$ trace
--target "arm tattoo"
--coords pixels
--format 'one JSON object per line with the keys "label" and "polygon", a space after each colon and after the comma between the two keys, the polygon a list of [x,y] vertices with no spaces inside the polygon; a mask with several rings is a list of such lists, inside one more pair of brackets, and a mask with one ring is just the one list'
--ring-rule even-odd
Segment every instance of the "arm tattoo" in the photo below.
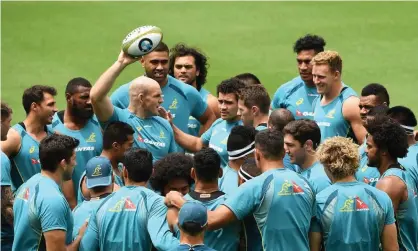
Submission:
{"label": "arm tattoo", "polygon": [[13,226],[14,217],[13,212],[13,205],[14,199],[12,191],[10,186],[2,186],[1,189],[1,214],[4,218],[6,222],[12,226]]}

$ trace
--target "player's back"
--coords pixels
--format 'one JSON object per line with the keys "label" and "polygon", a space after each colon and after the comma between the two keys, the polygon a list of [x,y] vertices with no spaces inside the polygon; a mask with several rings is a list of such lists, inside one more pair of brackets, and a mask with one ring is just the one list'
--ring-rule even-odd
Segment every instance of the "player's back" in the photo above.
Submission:
{"label": "player's back", "polygon": [[322,96],[318,96],[315,100],[313,104],[314,112],[314,119],[317,123],[321,131],[321,142],[328,138],[336,136],[346,137],[349,135],[351,127],[350,123],[345,119],[342,112],[343,104],[349,97],[353,96],[357,96],[354,90],[350,87],[344,86],[339,95],[333,100],[329,103],[325,105],[321,105],[321,100]]}
{"label": "player's back", "polygon": [[160,250],[167,250],[180,244],[169,231],[166,219],[166,214],[167,210],[162,197],[148,189],[143,187],[126,186],[111,195],[102,203],[93,218],[91,217],[89,223],[94,220],[97,225],[100,251],[115,250],[121,251],[130,250],[146,251],[151,250],[152,244]]}
{"label": "player's back", "polygon": [[[212,231],[206,231],[204,238],[204,244],[211,248],[216,250],[231,251],[237,251],[239,244],[240,224],[237,222],[228,225],[224,228]],[[224,193],[220,191],[215,192],[210,194],[201,194],[194,191],[190,191],[189,194],[185,195],[185,199],[188,201],[198,201],[202,203],[209,210],[213,211],[224,202],[226,198]]]}
{"label": "player's back", "polygon": [[60,111],[55,114],[51,126],[51,130],[59,134],[70,136],[79,140],[79,145],[75,148],[76,154],[76,160],[77,164],[74,168],[72,176],[72,182],[73,180],[75,195],[78,191],[78,184],[82,174],[85,170],[85,166],[90,159],[96,156],[100,155],[103,145],[102,132],[98,121],[95,116],[88,121],[84,127],[80,130],[72,130],[66,127],[63,122],[64,111]]}
{"label": "player's back", "polygon": [[300,76],[297,77],[282,85],[281,85],[275,93],[271,105],[273,109],[284,108],[290,111],[296,119],[313,119],[313,111],[312,104],[315,99],[318,95],[317,90],[315,86],[309,87],[303,81]]}
{"label": "player's back", "polygon": [[[17,154],[10,156],[11,166],[11,170],[12,188],[15,192],[22,184],[28,180],[34,175],[40,172],[41,168],[39,158],[39,142],[26,132],[25,126],[22,122],[13,126],[12,128],[19,133],[21,140],[21,146]],[[45,130],[49,134],[51,133],[45,126]]]}
{"label": "player's back", "polygon": [[43,236],[43,232],[53,230],[62,230],[66,231],[66,244],[71,243],[71,236],[73,225],[73,221],[70,208],[66,200],[62,194],[58,185],[55,181],[40,174],[36,174],[20,187],[16,194],[13,210],[14,212],[14,229],[15,237],[13,245],[13,250],[17,251],[26,250],[46,250],[45,240]]}
{"label": "player's back", "polygon": [[218,179],[218,184],[220,192],[221,191],[227,195],[229,195],[236,191],[238,188],[238,172],[232,168],[228,165],[226,165],[223,169],[223,173],[222,177]]}
{"label": "player's back", "polygon": [[408,151],[407,156],[401,159],[398,159],[399,163],[403,166],[404,166],[407,172],[410,176],[415,186],[415,192],[418,193],[418,143],[411,145],[408,149]]}
{"label": "player's back", "polygon": [[416,198],[417,194],[414,190],[414,186],[411,178],[402,166],[390,168],[382,174],[381,179],[388,176],[395,176],[402,180],[402,182],[406,185],[408,196],[407,200],[400,203],[395,214],[395,218],[397,222],[398,232],[398,242],[401,250],[411,250],[418,251],[418,211],[416,203]]}
{"label": "player's back", "polygon": [[92,212],[96,210],[103,201],[105,197],[97,199],[91,199],[88,201],[84,201],[76,206],[71,214],[73,214],[74,224],[72,232],[72,238],[75,239],[79,232],[79,230],[84,223],[90,216]]}
{"label": "player's back", "polygon": [[325,248],[328,251],[337,251],[341,250],[348,251],[362,251],[379,250],[379,247],[384,226],[395,223],[391,200],[387,194],[373,187],[361,182],[356,181],[352,182],[339,182],[332,185],[325,189],[316,196],[318,207],[317,214],[322,230]]}
{"label": "player's back", "polygon": [[225,203],[226,206],[231,209],[239,220],[243,220],[247,216],[253,214],[261,234],[262,242],[264,250],[286,250],[305,251],[309,250],[309,241],[308,236],[311,220],[315,214],[315,194],[305,178],[293,171],[282,168],[267,171],[260,175],[246,182],[238,188],[237,192],[231,195]]}

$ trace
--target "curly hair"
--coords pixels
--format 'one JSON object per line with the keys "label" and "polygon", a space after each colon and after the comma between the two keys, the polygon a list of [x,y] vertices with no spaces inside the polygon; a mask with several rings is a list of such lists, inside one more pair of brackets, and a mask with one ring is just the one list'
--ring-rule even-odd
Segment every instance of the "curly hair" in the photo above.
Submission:
{"label": "curly hair", "polygon": [[378,97],[379,102],[381,102],[381,104],[386,103],[387,106],[391,105],[390,104],[390,99],[389,94],[386,88],[382,85],[378,83],[372,83],[367,85],[362,89],[361,94],[361,96],[365,97],[366,96],[374,95]]}
{"label": "curly hair", "polygon": [[219,93],[228,94],[235,94],[236,98],[237,101],[241,90],[246,87],[246,84],[237,78],[231,78],[229,79],[223,80],[217,87],[217,94],[219,97]]}
{"label": "curly hair", "polygon": [[313,50],[317,53],[324,51],[324,48],[326,44],[325,40],[322,37],[315,35],[308,34],[303,37],[299,38],[295,43],[293,47],[294,53],[298,53],[304,50]]}
{"label": "curly hair", "polygon": [[209,67],[208,60],[207,56],[197,48],[189,47],[183,43],[179,43],[174,46],[170,51],[169,70],[169,74],[174,77],[174,67],[175,59],[179,57],[190,56],[194,57],[196,68],[199,72],[199,76],[196,77],[196,82],[197,88],[200,92],[201,87],[206,83],[207,71]]}
{"label": "curly hair", "polygon": [[334,72],[339,71],[342,75],[342,68],[343,64],[342,59],[337,51],[324,51],[319,53],[311,60],[312,65],[328,65],[331,71]]}
{"label": "curly hair", "polygon": [[193,159],[189,156],[182,153],[171,153],[154,163],[154,171],[149,181],[152,188],[156,191],[163,193],[165,187],[171,180],[178,179],[182,179],[186,180],[190,186],[193,182],[193,181],[190,175],[191,169],[193,166]]}
{"label": "curly hair", "polygon": [[405,157],[408,151],[408,144],[407,135],[404,129],[400,125],[400,124],[386,116],[378,116],[373,119],[369,120],[365,126],[368,133],[368,136],[372,136],[374,142],[378,148],[384,150],[388,152],[392,158],[401,158]]}
{"label": "curly hair", "polygon": [[336,136],[326,140],[318,147],[317,151],[317,155],[318,159],[327,171],[332,175],[335,180],[339,180],[349,176],[354,175],[357,169],[359,164],[359,160],[358,145],[354,143],[352,139]]}

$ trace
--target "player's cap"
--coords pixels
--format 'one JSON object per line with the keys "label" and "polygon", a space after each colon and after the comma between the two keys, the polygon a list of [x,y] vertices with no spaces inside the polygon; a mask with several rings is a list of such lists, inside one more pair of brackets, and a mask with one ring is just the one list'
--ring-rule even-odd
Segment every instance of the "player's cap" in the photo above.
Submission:
{"label": "player's cap", "polygon": [[199,225],[202,230],[206,225],[207,223],[207,208],[202,204],[198,202],[194,202],[190,201],[184,204],[180,209],[178,219],[180,227],[182,227],[187,223],[193,223]]}
{"label": "player's cap", "polygon": [[109,159],[105,157],[99,156],[91,159],[87,162],[86,167],[86,184],[88,189],[101,186],[108,186],[112,184],[112,166]]}

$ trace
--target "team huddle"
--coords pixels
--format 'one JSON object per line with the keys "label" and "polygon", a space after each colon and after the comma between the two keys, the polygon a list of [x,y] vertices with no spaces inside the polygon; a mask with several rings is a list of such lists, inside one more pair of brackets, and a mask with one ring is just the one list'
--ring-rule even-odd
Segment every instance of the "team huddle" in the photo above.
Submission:
{"label": "team huddle", "polygon": [[[388,90],[378,82],[366,85],[359,95],[342,80],[342,58],[336,51],[326,51],[323,37],[309,34],[298,39],[294,45],[299,75],[278,88],[272,99],[260,80],[254,74],[244,73],[224,80],[216,87],[216,97],[204,88],[208,71],[208,59],[200,50],[181,43],[170,49],[163,41],[150,53],[137,59],[121,52],[118,58],[98,79],[93,86],[88,80],[80,77],[70,80],[65,89],[66,108],[58,111],[55,99],[58,92],[53,86],[35,85],[25,90],[21,99],[27,118],[11,127],[12,108],[1,102],[1,250],[87,250],[216,250],[220,251],[261,250],[329,251],[352,250],[358,251],[391,250],[418,251],[418,147],[415,115],[408,107],[391,105]],[[118,77],[126,68],[139,61],[146,73],[110,93]]]}

